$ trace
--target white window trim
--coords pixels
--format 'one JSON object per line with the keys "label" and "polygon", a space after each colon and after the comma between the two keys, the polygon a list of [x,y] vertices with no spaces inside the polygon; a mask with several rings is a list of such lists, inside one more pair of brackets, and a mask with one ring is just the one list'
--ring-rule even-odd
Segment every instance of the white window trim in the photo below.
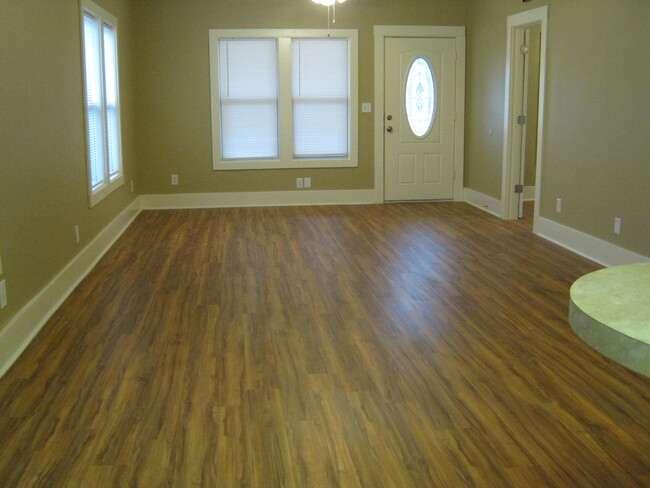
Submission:
{"label": "white window trim", "polygon": [[[209,33],[211,104],[213,170],[275,169],[290,168],[313,168],[358,167],[358,31],[354,29],[298,29],[210,29]],[[278,39],[279,75],[279,136],[280,158],[271,160],[222,160],[221,155],[221,119],[218,67],[219,40],[223,38],[233,39],[242,38],[274,38]],[[350,141],[349,154],[347,158],[329,158],[321,159],[301,158],[297,159],[293,157],[293,113],[291,89],[291,70],[282,68],[291,65],[291,40],[295,38],[329,38],[348,39],[350,44],[349,89],[350,102],[349,107]]]}
{"label": "white window trim", "polygon": [[[119,170],[117,175],[94,190],[92,189],[90,163],[90,153],[88,133],[88,112],[87,99],[85,95],[86,86],[85,77],[86,76],[84,46],[85,46],[84,33],[84,15],[87,13],[99,19],[101,26],[104,22],[111,25],[115,32],[116,44],[116,52],[118,52],[118,22],[117,18],[90,0],[80,0],[81,45],[82,59],[82,69],[84,77],[84,82],[83,86],[84,94],[84,131],[86,143],[87,179],[89,202],[91,208],[111,193],[124,184],[122,153],[121,134],[119,83],[119,54],[116,69],[118,78],[117,91],[116,115],[118,122],[118,132]],[[100,42],[101,47],[102,73],[103,71],[103,43]],[[105,114],[106,108],[103,103],[104,121],[106,120]],[[100,29],[100,35],[103,36],[103,29]],[[106,167],[106,174],[108,179],[108,167]],[[109,166],[106,160],[104,165]]]}

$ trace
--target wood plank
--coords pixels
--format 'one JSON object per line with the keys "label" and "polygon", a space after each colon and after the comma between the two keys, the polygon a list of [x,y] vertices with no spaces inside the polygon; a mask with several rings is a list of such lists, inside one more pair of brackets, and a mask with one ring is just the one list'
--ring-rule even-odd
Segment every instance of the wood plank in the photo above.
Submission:
{"label": "wood plank", "polygon": [[537,487],[542,486],[627,487],[650,486],[650,380],[600,355],[572,333],[567,321],[569,287],[574,280],[599,266],[531,234],[531,220],[505,222],[461,203],[420,203],[365,206],[293,207],[144,211],[59,309],[0,382],[0,485],[15,487],[135,486],[232,487]]}

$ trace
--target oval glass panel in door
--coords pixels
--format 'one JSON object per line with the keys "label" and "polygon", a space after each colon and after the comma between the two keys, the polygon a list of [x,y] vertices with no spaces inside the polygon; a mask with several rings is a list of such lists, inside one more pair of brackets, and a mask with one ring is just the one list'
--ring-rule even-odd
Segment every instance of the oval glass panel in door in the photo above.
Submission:
{"label": "oval glass panel in door", "polygon": [[434,120],[436,106],[435,87],[435,81],[433,73],[429,64],[424,58],[420,57],[414,60],[408,72],[406,84],[405,102],[407,118],[411,129],[416,136],[421,137],[425,136],[430,130]]}

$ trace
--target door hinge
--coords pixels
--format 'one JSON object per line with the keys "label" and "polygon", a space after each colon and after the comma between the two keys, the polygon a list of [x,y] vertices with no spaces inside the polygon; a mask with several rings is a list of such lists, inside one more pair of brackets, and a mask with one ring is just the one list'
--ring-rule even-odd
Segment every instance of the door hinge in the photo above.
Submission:
{"label": "door hinge", "polygon": [[517,124],[520,125],[525,125],[526,121],[526,116],[524,115],[521,115],[517,116]]}
{"label": "door hinge", "polygon": [[523,185],[521,184],[516,184],[514,190],[515,193],[523,193],[524,189]]}

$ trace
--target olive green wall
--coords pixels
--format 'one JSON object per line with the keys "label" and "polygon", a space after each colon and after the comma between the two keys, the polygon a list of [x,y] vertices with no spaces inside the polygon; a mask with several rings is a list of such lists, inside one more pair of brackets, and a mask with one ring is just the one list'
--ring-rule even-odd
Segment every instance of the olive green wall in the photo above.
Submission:
{"label": "olive green wall", "polygon": [[[646,0],[558,0],[534,1],[524,4],[516,0],[470,0],[469,9],[465,184],[472,189],[499,199],[501,192],[506,39],[506,16],[544,5],[549,5],[545,134],[543,153],[541,216],[646,256],[650,255],[650,100],[648,89],[650,80],[650,3]],[[614,235],[614,216],[623,218],[622,235]],[[555,198],[563,199],[563,213],[555,213]]]}
{"label": "olive green wall", "polygon": [[[128,191],[128,183],[90,210],[87,198],[80,31],[80,12],[78,0],[1,0],[0,9],[0,145],[0,252],[9,305],[0,311],[0,329],[96,235],[130,203],[135,196]],[[119,17],[120,78],[122,102],[123,154],[127,183],[133,173],[133,113],[130,51],[130,17],[127,0],[96,0]],[[80,225],[81,243],[75,244],[74,227]]]}
{"label": "olive green wall", "polygon": [[[327,9],[308,0],[230,0],[139,0],[137,4],[136,39],[137,45],[136,60],[137,86],[136,122],[138,141],[138,182],[143,193],[180,193],[295,190],[295,177],[310,176],[313,189],[365,189],[374,187],[373,113],[359,113],[359,167],[341,169],[212,171],[208,31],[213,28],[327,28]],[[337,8],[336,28],[354,28],[359,30],[359,102],[374,102],[373,26],[382,24],[433,25],[466,25],[466,2],[455,0],[424,1],[420,0],[350,0]],[[170,186],[170,174],[179,174],[179,186]]]}

